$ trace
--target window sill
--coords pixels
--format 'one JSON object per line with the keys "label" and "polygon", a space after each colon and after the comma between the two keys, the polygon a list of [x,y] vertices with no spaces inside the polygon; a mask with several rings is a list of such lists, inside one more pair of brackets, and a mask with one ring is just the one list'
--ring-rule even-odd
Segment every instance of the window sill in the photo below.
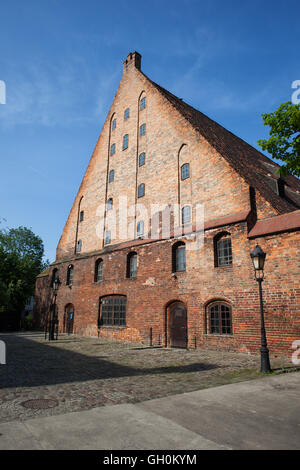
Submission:
{"label": "window sill", "polygon": [[215,269],[231,269],[233,268],[233,264],[227,264],[229,265],[215,266]]}
{"label": "window sill", "polygon": [[120,329],[125,329],[127,328],[125,324],[125,326],[115,325],[102,325],[98,326],[99,329],[103,328],[112,329],[117,329],[122,330]]}
{"label": "window sill", "polygon": [[234,336],[234,334],[225,334],[209,333],[205,333],[204,336],[207,337],[214,337],[229,338],[233,338]]}

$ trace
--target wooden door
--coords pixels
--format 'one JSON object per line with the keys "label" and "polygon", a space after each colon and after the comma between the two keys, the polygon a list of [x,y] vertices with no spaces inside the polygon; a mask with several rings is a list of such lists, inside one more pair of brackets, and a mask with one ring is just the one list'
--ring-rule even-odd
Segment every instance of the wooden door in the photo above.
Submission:
{"label": "wooden door", "polygon": [[187,348],[187,312],[186,308],[183,303],[177,302],[169,306],[169,342],[171,347],[183,348]]}

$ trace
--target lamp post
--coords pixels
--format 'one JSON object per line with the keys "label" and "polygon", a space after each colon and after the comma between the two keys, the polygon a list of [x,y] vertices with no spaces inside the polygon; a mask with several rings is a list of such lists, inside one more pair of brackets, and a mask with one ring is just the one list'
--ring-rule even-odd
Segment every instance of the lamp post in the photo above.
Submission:
{"label": "lamp post", "polygon": [[259,287],[260,310],[261,316],[261,347],[260,351],[261,355],[261,372],[266,373],[271,371],[269,356],[269,351],[267,346],[267,342],[265,329],[264,318],[263,304],[262,291],[262,284],[264,277],[264,266],[266,254],[258,244],[250,254],[252,260],[255,272],[255,277],[258,283]]}
{"label": "lamp post", "polygon": [[52,314],[50,322],[49,336],[49,340],[54,340],[54,336],[55,326],[57,320],[56,315],[56,299],[58,290],[61,283],[58,277],[56,277],[53,282],[52,289],[53,289],[54,301],[52,308]]}

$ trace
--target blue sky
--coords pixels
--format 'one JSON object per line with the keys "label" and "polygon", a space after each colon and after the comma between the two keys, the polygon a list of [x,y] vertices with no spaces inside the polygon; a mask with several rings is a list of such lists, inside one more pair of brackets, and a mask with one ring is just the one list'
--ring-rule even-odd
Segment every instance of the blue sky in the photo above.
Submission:
{"label": "blue sky", "polygon": [[28,226],[44,240],[46,257],[53,261],[58,240],[120,80],[122,72],[122,62],[129,52],[136,50],[142,54],[142,70],[152,79],[197,108],[257,148],[257,139],[267,137],[268,131],[262,124],[261,114],[275,110],[282,102],[291,100],[291,83],[300,78],[300,26],[300,5],[298,1],[258,0],[237,1],[167,0],[116,0],[112,2],[91,0],[2,0],[0,7],[1,20],[0,37],[0,79],[6,82],[6,105],[0,104],[0,156],[1,160],[0,187],[0,218],[5,218],[7,227]]}

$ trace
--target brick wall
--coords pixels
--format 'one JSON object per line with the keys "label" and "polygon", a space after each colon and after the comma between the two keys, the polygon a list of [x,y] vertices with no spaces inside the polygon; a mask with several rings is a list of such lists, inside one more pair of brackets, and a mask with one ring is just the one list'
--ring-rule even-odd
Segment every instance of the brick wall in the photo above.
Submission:
{"label": "brick wall", "polygon": [[[82,256],[73,260],[74,270],[74,282],[72,287],[66,286],[66,275],[69,262],[55,263],[62,283],[57,298],[60,326],[62,331],[64,309],[67,304],[72,303],[75,309],[74,332],[83,335],[98,335],[122,340],[141,341],[149,342],[150,327],[153,329],[153,343],[166,345],[169,333],[166,323],[166,306],[176,300],[182,301],[187,306],[189,347],[203,347],[259,353],[260,341],[260,318],[258,286],[255,280],[250,254],[257,241],[247,239],[247,222],[206,231],[204,246],[200,252],[187,249],[187,271],[175,273],[177,278],[172,277],[172,240],[154,242],[134,247],[134,251],[138,253],[138,274],[136,279],[126,279],[126,258],[131,248],[117,249],[113,251],[104,250],[96,255]],[[299,265],[300,239],[299,233],[292,232],[267,237],[257,240],[267,254],[263,292],[267,338],[271,355],[292,354],[291,345],[293,341],[300,338],[300,304]],[[102,327],[97,329],[99,298],[111,294],[127,295],[126,328]],[[225,300],[232,308],[233,334],[228,336],[207,334],[206,323],[206,308],[213,300]],[[214,267],[213,239],[220,232],[225,230],[231,234],[233,255],[233,262],[232,266]],[[94,268],[96,259],[101,256],[103,260],[103,281],[94,283]],[[44,278],[37,280],[37,297],[44,294]],[[185,239],[187,247],[191,242]]]}

